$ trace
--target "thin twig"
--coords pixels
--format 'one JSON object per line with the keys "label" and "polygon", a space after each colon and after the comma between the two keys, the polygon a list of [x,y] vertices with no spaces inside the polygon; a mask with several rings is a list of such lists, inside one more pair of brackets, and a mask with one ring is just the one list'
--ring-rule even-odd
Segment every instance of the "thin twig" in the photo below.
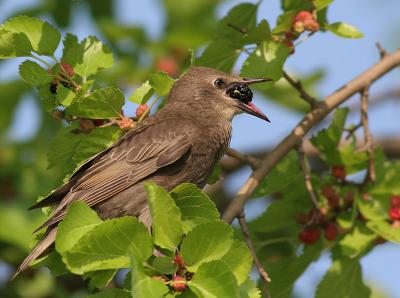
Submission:
{"label": "thin twig", "polygon": [[361,120],[358,124],[350,128],[344,130],[348,132],[348,134],[345,139],[348,140],[361,126],[362,128],[362,124]]}
{"label": "thin twig", "polygon": [[316,209],[319,209],[319,205],[316,193],[315,194],[311,180],[311,174],[309,166],[307,162],[303,147],[303,142],[301,142],[297,147],[297,151],[299,160],[299,164],[301,169],[303,173],[306,189],[309,194],[311,200],[313,204]]}
{"label": "thin twig", "polygon": [[228,23],[227,26],[232,28],[239,32],[240,33],[244,35],[245,34],[247,34],[247,30],[243,28],[241,28],[232,23]]}
{"label": "thin twig", "polygon": [[361,105],[360,103],[361,111],[361,120],[364,132],[364,137],[365,147],[369,156],[369,162],[367,175],[365,180],[368,181],[375,182],[375,177],[376,179],[375,173],[374,160],[375,156],[374,152],[372,136],[371,132],[369,128],[368,109],[369,90],[369,86],[366,86],[363,90],[361,94]]}
{"label": "thin twig", "polygon": [[376,42],[376,46],[378,49],[380,56],[381,59],[385,57],[387,54],[386,50],[383,48],[379,42]]}
{"label": "thin twig", "polygon": [[302,139],[309,130],[322,120],[333,110],[352,96],[362,90],[367,86],[386,74],[393,69],[400,65],[400,49],[391,54],[388,54],[377,63],[333,93],[306,115],[300,122],[262,161],[260,165],[251,175],[246,181],[236,195],[226,210],[223,217],[226,222],[231,223],[241,212],[245,204],[254,191],[264,178],[274,167],[278,163],[294,148],[300,143]]}
{"label": "thin twig", "polygon": [[145,111],[139,118],[137,122],[139,123],[145,119],[150,112],[152,107],[155,105],[160,98],[160,96],[156,96],[158,97],[155,97],[151,104],[149,105]]}
{"label": "thin twig", "polygon": [[257,158],[250,155],[244,154],[238,151],[231,148],[228,148],[225,153],[227,155],[231,157],[246,163],[250,165],[252,169],[256,169],[259,165],[261,161]]}
{"label": "thin twig", "polygon": [[317,105],[317,100],[312,96],[304,89],[302,84],[301,82],[294,79],[286,72],[284,70],[283,75],[284,77],[287,81],[293,88],[297,90],[301,98],[305,100],[308,104],[309,103],[312,108],[315,108]]}
{"label": "thin twig", "polygon": [[249,249],[251,253],[256,267],[262,280],[263,280],[265,297],[270,297],[270,295],[268,289],[268,285],[271,281],[266,271],[263,267],[260,261],[257,256],[253,243],[251,239],[248,227],[245,218],[245,214],[243,210],[242,211],[238,217],[238,220],[244,237]]}

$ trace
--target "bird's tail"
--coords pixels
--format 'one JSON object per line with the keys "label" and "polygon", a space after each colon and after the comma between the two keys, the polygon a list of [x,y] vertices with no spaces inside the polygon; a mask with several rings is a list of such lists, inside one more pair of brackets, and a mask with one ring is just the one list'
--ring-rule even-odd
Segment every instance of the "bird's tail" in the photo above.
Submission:
{"label": "bird's tail", "polygon": [[38,258],[52,243],[54,243],[56,236],[57,231],[57,227],[53,227],[47,234],[42,241],[39,242],[31,252],[24,260],[18,268],[13,276],[12,276],[10,280],[12,280],[21,272],[27,269],[31,262]]}

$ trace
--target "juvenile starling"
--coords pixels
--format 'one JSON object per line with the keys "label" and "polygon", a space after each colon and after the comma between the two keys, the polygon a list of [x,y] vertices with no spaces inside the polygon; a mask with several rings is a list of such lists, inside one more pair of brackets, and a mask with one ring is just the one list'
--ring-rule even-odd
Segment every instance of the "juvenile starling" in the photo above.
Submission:
{"label": "juvenile starling", "polygon": [[231,137],[231,122],[233,117],[244,112],[268,121],[267,117],[251,102],[253,94],[248,85],[255,83],[265,82],[271,79],[254,79],[242,78],[205,67],[193,67],[175,83],[170,92],[168,102],[163,109],[141,122],[138,127],[128,132],[112,146],[89,159],[73,174],[69,181],[30,209],[56,205],[51,217],[36,230],[47,228],[44,239],[38,244],[18,268],[14,276],[28,267],[31,262],[43,254],[55,241],[58,223],[64,218],[68,206],[75,200],[82,201],[93,208],[102,219],[106,219],[130,215],[135,216],[149,228],[152,224],[144,186],[145,182],[152,181],[170,191],[179,184],[186,182],[193,183],[202,189],[214,167],[229,145]]}

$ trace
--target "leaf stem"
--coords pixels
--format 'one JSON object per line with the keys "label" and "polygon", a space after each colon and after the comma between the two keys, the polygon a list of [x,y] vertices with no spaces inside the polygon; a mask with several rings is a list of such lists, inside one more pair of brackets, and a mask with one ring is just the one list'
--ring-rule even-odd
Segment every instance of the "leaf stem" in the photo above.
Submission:
{"label": "leaf stem", "polygon": [[46,61],[37,56],[32,53],[31,53],[30,57],[31,57],[42,63],[48,67],[48,69],[51,69],[52,67],[53,66]]}

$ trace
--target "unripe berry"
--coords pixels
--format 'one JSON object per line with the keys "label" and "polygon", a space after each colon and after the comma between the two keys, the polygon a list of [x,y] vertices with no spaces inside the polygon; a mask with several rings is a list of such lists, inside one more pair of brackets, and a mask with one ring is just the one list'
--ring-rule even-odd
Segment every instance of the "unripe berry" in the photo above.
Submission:
{"label": "unripe berry", "polygon": [[297,21],[304,22],[306,20],[310,19],[314,19],[313,14],[308,11],[300,11],[296,16],[294,20],[294,22],[299,22]]}
{"label": "unripe berry", "polygon": [[340,180],[344,180],[346,176],[346,171],[344,166],[340,165],[334,165],[332,168],[332,174],[336,179]]}
{"label": "unripe berry", "polygon": [[141,104],[136,110],[136,117],[140,118],[147,109],[148,108],[147,104]]}
{"label": "unripe berry", "polygon": [[400,207],[391,207],[389,211],[389,215],[392,220],[400,220]]}
{"label": "unripe berry", "polygon": [[69,64],[62,62],[61,64],[63,68],[69,77],[73,77],[75,73],[74,72],[73,67]]}
{"label": "unripe berry", "polygon": [[313,229],[311,230],[304,230],[300,232],[298,236],[300,241],[304,243],[305,244],[312,244],[318,241],[320,237],[321,233],[322,232],[318,229]]}
{"label": "unripe berry", "polygon": [[400,207],[400,195],[392,195],[391,198],[391,205],[394,207]]}
{"label": "unripe berry", "polygon": [[185,267],[185,264],[183,259],[182,256],[178,255],[176,255],[173,261],[173,263],[179,266],[180,267]]}
{"label": "unripe berry", "polygon": [[304,23],[299,21],[297,22],[295,22],[293,26],[294,31],[300,34],[300,33],[304,32],[305,28]]}
{"label": "unripe berry", "polygon": [[185,291],[187,287],[186,285],[186,281],[184,277],[180,276],[175,276],[170,284],[170,285],[175,291],[179,292],[183,292]]}
{"label": "unripe berry", "polygon": [[336,239],[338,232],[337,225],[331,222],[327,224],[324,231],[324,235],[327,240],[332,241]]}
{"label": "unripe berry", "polygon": [[121,129],[125,129],[132,128],[134,126],[134,122],[131,118],[127,117],[123,117],[118,123],[118,124]]}

